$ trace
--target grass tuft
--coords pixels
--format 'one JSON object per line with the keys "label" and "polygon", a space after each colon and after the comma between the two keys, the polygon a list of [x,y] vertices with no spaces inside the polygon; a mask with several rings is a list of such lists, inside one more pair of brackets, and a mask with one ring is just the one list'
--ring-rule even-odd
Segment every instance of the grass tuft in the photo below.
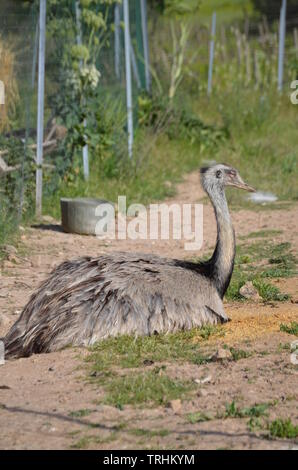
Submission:
{"label": "grass tuft", "polygon": [[105,386],[106,395],[103,401],[107,404],[121,408],[125,405],[139,405],[143,404],[164,405],[171,400],[181,398],[185,398],[190,391],[195,387],[190,382],[174,380],[162,373],[160,375],[160,367],[153,370],[139,374],[132,374],[115,377],[109,381]]}
{"label": "grass tuft", "polygon": [[136,337],[125,335],[114,338],[110,338],[99,342],[90,349],[91,352],[86,361],[91,364],[92,370],[94,374],[98,373],[106,375],[111,367],[132,368],[136,368],[162,361],[186,361],[191,363],[200,364],[208,362],[208,357],[201,352],[197,339],[202,339],[206,340],[212,335],[220,333],[220,327],[207,326],[201,329],[197,329],[165,335],[158,335],[142,337]]}
{"label": "grass tuft", "polygon": [[291,322],[290,325],[282,324],[280,326],[280,331],[285,332],[292,335],[298,336],[298,322]]}
{"label": "grass tuft", "polygon": [[298,426],[296,426],[292,423],[290,419],[277,419],[268,424],[268,429],[271,437],[278,438],[285,438],[289,439],[296,438],[298,437]]}
{"label": "grass tuft", "polygon": [[226,408],[224,416],[224,418],[243,418],[247,417],[254,418],[258,418],[262,416],[266,416],[268,414],[267,411],[271,404],[268,403],[256,404],[250,407],[242,408],[242,409],[238,407],[234,401],[233,400],[230,404],[226,404]]}

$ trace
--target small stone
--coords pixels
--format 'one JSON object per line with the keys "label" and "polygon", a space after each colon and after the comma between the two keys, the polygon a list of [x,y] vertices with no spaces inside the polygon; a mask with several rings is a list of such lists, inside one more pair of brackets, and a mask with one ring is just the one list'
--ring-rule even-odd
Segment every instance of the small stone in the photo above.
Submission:
{"label": "small stone", "polygon": [[174,412],[175,413],[179,413],[181,411],[182,403],[181,405],[181,400],[179,399],[174,399],[176,400],[171,400],[168,405],[170,409],[171,408]]}
{"label": "small stone", "polygon": [[48,215],[44,215],[42,218],[42,221],[47,223],[50,224],[56,224],[57,222],[54,218]]}
{"label": "small stone", "polygon": [[200,389],[202,390],[198,390],[197,395],[197,396],[201,397],[205,397],[209,394],[208,393],[205,389]]}
{"label": "small stone", "polygon": [[251,281],[248,281],[240,288],[239,293],[245,298],[250,300],[257,301],[261,300],[261,297]]}
{"label": "small stone", "polygon": [[203,384],[211,382],[212,378],[211,374],[210,376],[207,376],[201,379],[195,379],[194,382],[198,384]]}
{"label": "small stone", "polygon": [[3,268],[6,269],[13,268],[15,267],[15,263],[13,263],[10,261],[4,261],[3,264]]}
{"label": "small stone", "polygon": [[19,260],[17,256],[13,254],[8,254],[7,256],[7,260],[12,263],[14,264],[18,264],[19,262]]}
{"label": "small stone", "polygon": [[54,368],[53,367],[49,367],[48,371],[54,371]]}
{"label": "small stone", "polygon": [[0,385],[0,390],[8,390],[12,388],[6,385]]}
{"label": "small stone", "polygon": [[17,254],[17,249],[12,245],[3,245],[2,247],[2,251],[6,254],[8,255]]}
{"label": "small stone", "polygon": [[219,361],[230,360],[232,359],[232,355],[230,351],[227,349],[220,348],[211,356],[211,360],[214,361]]}

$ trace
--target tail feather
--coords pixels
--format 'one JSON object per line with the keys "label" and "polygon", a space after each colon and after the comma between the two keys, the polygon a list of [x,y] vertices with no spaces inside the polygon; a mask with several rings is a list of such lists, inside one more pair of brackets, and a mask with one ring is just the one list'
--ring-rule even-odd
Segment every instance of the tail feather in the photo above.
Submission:
{"label": "tail feather", "polygon": [[28,357],[31,353],[28,349],[24,348],[24,342],[23,335],[18,331],[12,327],[12,328],[3,339],[5,350],[5,359],[17,358],[24,357]]}

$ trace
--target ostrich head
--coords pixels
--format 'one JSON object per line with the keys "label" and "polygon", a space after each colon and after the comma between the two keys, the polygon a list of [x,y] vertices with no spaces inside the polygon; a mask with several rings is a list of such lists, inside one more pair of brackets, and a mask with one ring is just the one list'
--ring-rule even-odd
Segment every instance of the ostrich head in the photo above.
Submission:
{"label": "ostrich head", "polygon": [[243,181],[238,171],[234,168],[224,164],[215,164],[208,167],[202,168],[200,169],[202,185],[205,191],[209,194],[216,192],[222,192],[226,186],[231,186],[252,192],[256,191],[250,186]]}

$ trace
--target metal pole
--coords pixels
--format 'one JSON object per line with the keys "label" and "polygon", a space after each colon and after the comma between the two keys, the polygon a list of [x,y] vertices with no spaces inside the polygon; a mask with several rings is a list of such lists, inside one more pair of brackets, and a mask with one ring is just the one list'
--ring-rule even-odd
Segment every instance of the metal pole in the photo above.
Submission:
{"label": "metal pole", "polygon": [[286,12],[287,2],[288,1],[284,0],[283,1],[280,13],[279,39],[279,50],[278,71],[278,91],[282,92],[283,86],[284,63],[285,36],[286,32]]}
{"label": "metal pole", "polygon": [[216,27],[216,12],[214,12],[212,16],[211,38],[210,43],[209,67],[208,74],[208,95],[210,95],[212,90],[212,78],[213,72],[214,52],[215,41]]}
{"label": "metal pole", "polygon": [[120,4],[116,3],[114,12],[115,30],[114,34],[115,46],[115,73],[117,78],[120,79]]}
{"label": "metal pole", "polygon": [[146,89],[149,94],[151,90],[151,82],[150,65],[149,52],[148,39],[147,18],[147,4],[146,0],[140,0],[141,4],[141,11],[142,31],[143,41],[144,55],[145,71]]}
{"label": "metal pole", "polygon": [[296,53],[296,57],[298,58],[298,29],[296,28],[294,28],[294,41]]}
{"label": "metal pole", "polygon": [[127,112],[127,116],[128,138],[128,153],[130,158],[132,158],[133,140],[133,118],[132,95],[131,67],[131,63],[130,50],[131,52],[130,43],[131,43],[130,38],[129,8],[128,0],[123,0],[124,23],[125,25],[124,31],[125,41],[125,58],[126,80],[126,90]]}
{"label": "metal pole", "polygon": [[44,109],[44,92],[45,70],[45,43],[46,21],[46,0],[40,0],[39,32],[39,53],[38,76],[38,105],[37,128],[37,155],[36,160],[37,164],[36,175],[36,216],[40,217],[42,213],[42,175],[43,153]]}
{"label": "metal pole", "polygon": [[[76,15],[77,37],[77,43],[78,45],[82,45],[82,40],[81,19],[81,12],[79,2],[79,0],[76,0],[75,7]],[[86,181],[89,179],[89,163],[88,148],[88,144],[84,145],[82,153],[83,153],[83,167],[84,177]],[[84,120],[84,128],[88,127],[87,126],[87,122],[85,118]],[[80,67],[82,67],[82,61],[80,61]]]}

